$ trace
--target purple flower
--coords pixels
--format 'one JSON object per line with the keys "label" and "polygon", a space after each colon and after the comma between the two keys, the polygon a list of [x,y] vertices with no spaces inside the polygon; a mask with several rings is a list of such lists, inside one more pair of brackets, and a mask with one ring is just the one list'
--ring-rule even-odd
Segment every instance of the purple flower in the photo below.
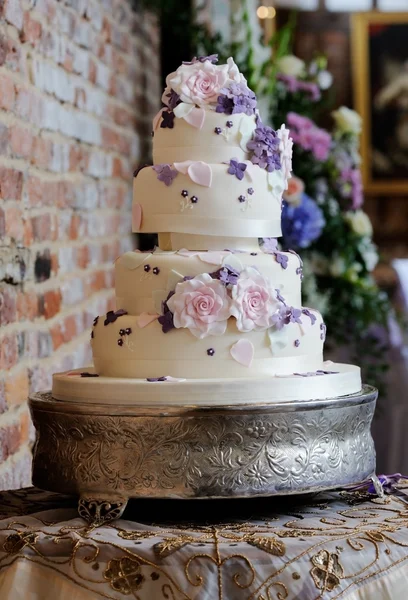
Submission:
{"label": "purple flower", "polygon": [[158,180],[164,182],[166,186],[170,186],[173,181],[178,174],[176,170],[171,168],[169,164],[160,164],[152,167],[158,175]]}
{"label": "purple flower", "polygon": [[226,265],[209,275],[214,279],[218,279],[226,285],[230,284],[232,285],[236,285],[239,277],[239,271],[228,265]]}
{"label": "purple flower", "polygon": [[231,159],[229,164],[230,164],[228,171],[229,174],[236,175],[237,179],[242,180],[244,176],[244,173],[247,167],[248,166],[244,163],[240,163],[235,159]]}
{"label": "purple flower", "polygon": [[99,377],[99,375],[95,373],[83,372],[81,372],[80,375],[80,377],[84,378],[95,377]]}
{"label": "purple flower", "polygon": [[108,311],[106,315],[106,317],[104,323],[105,326],[116,321],[118,317],[125,316],[123,315],[129,314],[124,309],[120,309],[116,311]]}
{"label": "purple flower", "polygon": [[176,106],[182,101],[180,101],[180,97],[172,88],[169,93],[165,95],[168,97],[167,105],[172,112]]}
{"label": "purple flower", "polygon": [[284,270],[287,268],[288,264],[288,257],[284,254],[280,252],[275,252],[275,258],[276,260],[281,266]]}
{"label": "purple flower", "polygon": [[151,382],[162,382],[167,381],[167,377],[165,376],[160,376],[162,377],[152,378],[146,378],[146,381]]}
{"label": "purple flower", "polygon": [[168,306],[167,301],[173,296],[175,292],[171,291],[168,295],[166,299],[162,304],[163,314],[158,318],[158,322],[162,325],[162,329],[163,333],[167,333],[174,328],[173,315]]}
{"label": "purple flower", "polygon": [[317,161],[325,161],[328,157],[332,142],[332,138],[328,132],[316,126],[314,122],[310,119],[293,112],[289,112],[287,116],[287,121],[290,131],[290,135],[294,143],[298,145],[303,149],[311,152]]}
{"label": "purple flower", "polygon": [[173,111],[162,110],[162,120],[160,124],[161,129],[162,128],[170,128],[170,129],[174,128],[174,122],[175,116]]}
{"label": "purple flower", "polygon": [[229,88],[221,88],[217,101],[216,113],[236,114],[243,113],[249,116],[254,115],[257,103],[255,94],[245,83],[241,82],[242,83],[232,83]]}
{"label": "purple flower", "polygon": [[217,99],[217,101],[216,112],[219,113],[232,114],[233,109],[234,105],[232,99],[224,95],[219,95]]}
{"label": "purple flower", "polygon": [[338,185],[339,191],[343,198],[351,200],[350,209],[355,210],[361,207],[363,203],[363,189],[361,173],[359,169],[354,167],[346,167],[341,170]]}
{"label": "purple flower", "polygon": [[282,303],[286,306],[286,302],[282,295],[281,296],[280,291],[279,289],[275,289],[278,301]]}
{"label": "purple flower", "polygon": [[314,325],[316,321],[316,317],[309,309],[305,308],[303,308],[302,311],[303,314],[310,318],[312,326],[313,325]]}
{"label": "purple flower", "polygon": [[301,202],[298,206],[290,205],[284,202],[282,213],[282,230],[284,241],[286,247],[290,246],[298,248],[307,248],[315,240],[319,237],[325,224],[325,220],[322,211],[314,201],[307,194],[302,194]]}
{"label": "purple flower", "polygon": [[266,253],[269,253],[274,254],[277,250],[278,243],[276,238],[262,238],[263,240],[262,250]]}
{"label": "purple flower", "polygon": [[289,318],[289,322],[295,323],[302,324],[302,322],[301,317],[302,313],[301,309],[291,307],[288,309],[288,313],[287,318]]}
{"label": "purple flower", "polygon": [[203,63],[208,60],[209,61],[213,64],[216,64],[218,61],[218,54],[210,54],[212,55],[195,57],[190,61],[183,61],[182,64],[185,65],[191,65],[197,62],[199,62]]}
{"label": "purple flower", "polygon": [[251,154],[250,158],[252,163],[257,165],[261,168],[265,169],[269,172],[280,169],[281,167],[281,161],[279,148],[280,140],[276,132],[270,126],[264,126],[258,116],[257,121],[257,126],[254,132],[253,138],[247,144],[247,148]]}
{"label": "purple flower", "polygon": [[279,330],[290,323],[302,324],[301,318],[302,310],[294,307],[289,307],[283,304],[279,309],[272,317],[272,322],[275,327]]}
{"label": "purple flower", "polygon": [[305,92],[309,97],[312,102],[316,102],[320,100],[321,94],[319,87],[316,83],[299,80],[292,76],[279,73],[276,78],[281,81],[286,87],[288,91],[292,93],[301,92]]}

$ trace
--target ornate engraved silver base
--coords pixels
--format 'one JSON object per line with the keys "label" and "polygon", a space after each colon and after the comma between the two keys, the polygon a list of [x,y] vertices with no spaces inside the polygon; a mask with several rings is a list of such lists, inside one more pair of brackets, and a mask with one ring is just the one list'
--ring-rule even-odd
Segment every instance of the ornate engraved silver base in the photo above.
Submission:
{"label": "ornate engraved silver base", "polygon": [[207,498],[281,495],[314,492],[358,483],[368,479],[375,473],[375,452],[370,430],[377,394],[374,388],[365,385],[361,393],[332,399],[256,405],[182,407],[178,406],[121,406],[114,401],[109,405],[60,401],[53,399],[50,393],[37,393],[30,397],[30,407],[37,435],[34,451],[33,482],[39,488],[80,496],[79,513],[89,522],[97,524],[120,517],[130,497],[169,498]]}

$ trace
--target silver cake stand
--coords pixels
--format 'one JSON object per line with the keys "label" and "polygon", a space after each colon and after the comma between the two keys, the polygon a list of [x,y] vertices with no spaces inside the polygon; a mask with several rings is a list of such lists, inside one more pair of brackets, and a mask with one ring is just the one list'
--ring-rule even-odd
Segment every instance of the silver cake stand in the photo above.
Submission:
{"label": "silver cake stand", "polygon": [[221,406],[125,406],[113,401],[108,405],[55,400],[49,392],[33,394],[30,398],[30,408],[37,434],[34,451],[33,483],[41,489],[79,496],[79,514],[92,524],[100,524],[121,516],[129,498],[170,498],[175,499],[232,498],[297,494],[326,490],[359,483],[375,476],[375,451],[370,429],[378,391],[365,385],[360,393],[332,399]]}

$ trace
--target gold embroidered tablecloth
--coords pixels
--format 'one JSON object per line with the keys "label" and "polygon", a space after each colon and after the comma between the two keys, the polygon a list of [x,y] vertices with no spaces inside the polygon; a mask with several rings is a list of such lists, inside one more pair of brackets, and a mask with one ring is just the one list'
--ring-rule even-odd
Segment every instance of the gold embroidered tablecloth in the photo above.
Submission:
{"label": "gold embroidered tablecloth", "polygon": [[89,600],[97,598],[151,600],[313,600],[317,599],[408,600],[408,503],[403,489],[380,500],[363,492],[339,492],[296,498],[209,501],[132,501],[122,520],[97,528],[88,526],[76,513],[75,499],[30,488],[14,492],[0,492],[0,600]]}

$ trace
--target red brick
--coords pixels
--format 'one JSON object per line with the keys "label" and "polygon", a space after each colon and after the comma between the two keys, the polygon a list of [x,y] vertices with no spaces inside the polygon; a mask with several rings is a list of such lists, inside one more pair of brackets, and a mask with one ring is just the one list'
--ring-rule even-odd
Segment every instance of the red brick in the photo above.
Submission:
{"label": "red brick", "polygon": [[70,315],[64,319],[63,327],[62,328],[62,332],[64,343],[68,343],[76,337],[77,333],[77,323],[75,315]]}
{"label": "red brick", "polygon": [[53,326],[50,330],[51,335],[53,344],[53,347],[54,351],[58,349],[64,342],[64,337],[60,322],[58,323]]}
{"label": "red brick", "polygon": [[41,137],[36,137],[34,141],[34,147],[32,155],[32,161],[36,166],[41,167],[47,169],[52,159],[52,141],[48,140]]}
{"label": "red brick", "polygon": [[24,16],[24,24],[22,37],[22,41],[30,43],[35,46],[40,41],[42,32],[42,26],[40,22],[32,18],[32,13],[26,12]]}
{"label": "red brick", "polygon": [[16,364],[18,358],[17,341],[17,337],[15,333],[11,333],[4,336],[0,339],[0,369],[8,370]]}
{"label": "red brick", "polygon": [[17,319],[20,320],[26,319],[32,321],[39,315],[38,300],[37,293],[33,290],[19,292],[17,296],[17,302],[16,306],[17,310]]}
{"label": "red brick", "polygon": [[77,249],[77,266],[82,269],[86,268],[88,266],[89,262],[89,250],[88,246],[83,246]]}
{"label": "red brick", "polygon": [[0,285],[0,326],[3,326],[13,322],[16,320],[16,291],[13,286],[4,284],[5,285]]}
{"label": "red brick", "polygon": [[10,144],[11,150],[14,155],[18,157],[28,158],[31,157],[34,140],[32,133],[28,129],[24,128],[17,124],[14,124],[10,129]]}
{"label": "red brick", "polygon": [[23,174],[21,171],[12,168],[0,167],[0,199],[7,200],[13,199],[16,200],[20,200],[22,191],[23,179]]}
{"label": "red brick", "polygon": [[0,123],[0,155],[4,155],[3,156],[7,155],[8,151],[9,130],[6,124],[2,123]]}
{"label": "red brick", "polygon": [[13,110],[16,97],[16,93],[15,89],[14,82],[11,78],[6,75],[0,75],[0,108],[4,108],[4,110]]}
{"label": "red brick", "polygon": [[59,312],[61,303],[61,295],[60,290],[50,290],[44,294],[43,299],[44,297],[44,308],[43,313],[45,318],[48,319],[53,317]]}
{"label": "red brick", "polygon": [[5,235],[19,242],[23,241],[25,231],[24,226],[23,212],[19,206],[12,205],[8,206],[6,204],[5,211]]}
{"label": "red brick", "polygon": [[88,78],[90,82],[94,84],[96,83],[97,71],[97,66],[95,62],[96,61],[90,60],[89,65],[89,69]]}
{"label": "red brick", "polygon": [[5,379],[5,395],[7,406],[10,408],[14,406],[22,404],[26,402],[29,394],[29,386],[27,369],[23,369],[12,375],[8,374]]}
{"label": "red brick", "polygon": [[38,242],[47,241],[53,241],[57,239],[58,235],[58,228],[56,219],[55,215],[50,215],[49,213],[45,213],[31,218],[32,231],[33,235],[33,239]]}
{"label": "red brick", "polygon": [[31,122],[36,125],[40,122],[42,111],[42,99],[33,90],[19,86],[17,86],[17,97],[15,105],[15,111],[17,115],[23,119]]}

